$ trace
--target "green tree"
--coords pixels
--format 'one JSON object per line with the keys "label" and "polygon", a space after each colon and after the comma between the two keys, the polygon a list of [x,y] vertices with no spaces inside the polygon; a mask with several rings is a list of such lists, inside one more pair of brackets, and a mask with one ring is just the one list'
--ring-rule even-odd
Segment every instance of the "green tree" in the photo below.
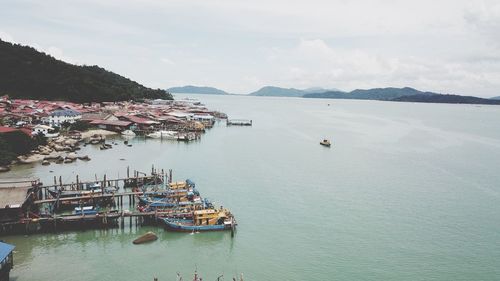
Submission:
{"label": "green tree", "polygon": [[88,122],[82,121],[80,119],[69,125],[70,130],[84,131],[88,130],[91,126]]}
{"label": "green tree", "polygon": [[12,151],[12,148],[10,144],[6,141],[2,135],[0,135],[0,165],[5,166],[3,165],[8,165],[12,162],[11,161],[15,159],[17,155]]}
{"label": "green tree", "polygon": [[36,146],[43,145],[47,145],[48,141],[47,142],[47,138],[43,133],[40,133],[36,134],[34,138],[34,143],[35,141]]}

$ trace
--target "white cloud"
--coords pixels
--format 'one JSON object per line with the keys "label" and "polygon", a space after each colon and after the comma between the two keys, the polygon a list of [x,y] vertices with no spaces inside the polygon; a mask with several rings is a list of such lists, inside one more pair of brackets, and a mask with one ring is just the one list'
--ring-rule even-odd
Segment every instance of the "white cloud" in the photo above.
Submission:
{"label": "white cloud", "polygon": [[500,88],[500,66],[498,62],[486,67],[471,63],[448,61],[444,58],[438,59],[432,59],[410,56],[382,55],[368,49],[335,48],[328,45],[324,40],[319,39],[301,40],[295,47],[288,49],[271,48],[269,51],[275,64],[290,65],[286,74],[278,83],[289,88],[298,85],[302,87],[311,87],[319,85],[326,87],[333,87],[348,90],[363,88],[394,86],[399,87],[410,86],[425,90],[432,90],[447,93],[453,93],[452,89],[461,89],[459,93],[464,94],[474,94],[485,91],[490,87],[495,89]]}
{"label": "white cloud", "polygon": [[175,64],[171,59],[164,57],[160,59],[161,61],[162,62],[168,65],[175,65]]}
{"label": "white cloud", "polygon": [[12,35],[6,32],[0,30],[0,39],[4,41],[12,43],[16,43],[13,38]]}
{"label": "white cloud", "polygon": [[68,5],[55,0],[38,1],[30,0],[22,1],[6,0],[5,9],[0,10],[0,36],[14,40],[10,34],[15,34],[16,41],[33,46],[49,46],[46,51],[57,58],[89,64],[98,64],[152,87],[161,87],[166,83],[184,81],[188,84],[205,83],[238,93],[246,93],[268,84],[290,87],[306,87],[319,86],[345,89],[393,86],[412,86],[424,90],[487,96],[500,95],[500,2],[496,0],[431,0],[409,1],[383,0],[317,0],[301,1],[279,0],[190,0],[141,0],[77,0]]}

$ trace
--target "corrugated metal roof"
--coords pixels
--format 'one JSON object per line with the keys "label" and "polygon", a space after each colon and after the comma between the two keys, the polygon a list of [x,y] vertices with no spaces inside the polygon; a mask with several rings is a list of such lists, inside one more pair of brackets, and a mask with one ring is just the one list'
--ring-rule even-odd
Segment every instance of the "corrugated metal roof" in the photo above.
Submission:
{"label": "corrugated metal roof", "polygon": [[6,133],[16,131],[18,130],[15,128],[10,127],[6,127],[0,126],[0,133]]}
{"label": "corrugated metal roof", "polygon": [[90,122],[90,124],[97,125],[106,125],[113,126],[126,127],[132,124],[132,122],[128,121],[110,120],[94,120]]}
{"label": "corrugated metal roof", "polygon": [[15,246],[11,245],[6,243],[0,242],[0,262],[5,260],[12,251],[14,250]]}
{"label": "corrugated metal roof", "polygon": [[62,110],[56,110],[51,113],[51,116],[77,116],[81,115],[78,111],[71,109],[66,109]]}
{"label": "corrugated metal roof", "polygon": [[26,201],[28,189],[31,187],[8,187],[6,188],[0,188],[0,209],[4,209],[10,206],[22,205]]}

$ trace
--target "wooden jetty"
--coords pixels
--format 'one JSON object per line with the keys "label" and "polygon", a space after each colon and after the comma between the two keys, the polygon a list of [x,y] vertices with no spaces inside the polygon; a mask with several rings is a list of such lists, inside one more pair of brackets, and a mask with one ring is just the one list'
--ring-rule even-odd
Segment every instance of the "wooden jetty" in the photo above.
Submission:
{"label": "wooden jetty", "polygon": [[[0,184],[0,235],[20,233],[27,234],[41,232],[56,232],[61,230],[118,227],[124,228],[128,221],[128,226],[148,224],[156,224],[166,217],[186,220],[193,219],[195,211],[204,208],[214,208],[211,203],[202,199],[194,188],[194,182],[188,180],[184,182],[172,183],[172,170],[156,170],[153,165],[150,174],[134,171],[133,176],[129,177],[129,171],[127,167],[127,177],[110,179],[105,174],[101,180],[81,181],[76,175],[76,181],[71,183],[63,183],[61,177],[54,177],[54,184],[44,185],[37,179],[32,179],[5,183],[6,187]],[[152,203],[141,199],[142,196],[157,196],[168,203],[166,206],[152,207]],[[61,206],[71,207],[72,212],[63,212]],[[196,205],[194,201],[195,194],[199,197]]]}
{"label": "wooden jetty", "polygon": [[227,126],[235,125],[238,126],[252,126],[252,120],[242,119],[228,119],[226,125],[227,123]]}
{"label": "wooden jetty", "polygon": [[[157,170],[153,166],[149,175],[135,170],[131,177],[127,167],[127,177],[110,179],[105,175],[102,180],[80,181],[78,174],[74,183],[63,183],[61,178],[54,177],[54,184],[44,185],[37,179],[20,179],[0,182],[0,234],[17,233],[30,233],[51,230],[56,231],[60,229],[75,228],[83,229],[95,227],[107,227],[118,226],[125,227],[125,218],[129,218],[129,224],[132,225],[132,218],[135,218],[136,224],[151,223],[156,223],[157,217],[168,214],[164,212],[142,212],[125,210],[124,205],[135,211],[136,196],[143,196],[148,186],[153,189],[163,187],[171,181],[172,171]],[[57,214],[57,206],[66,202],[73,202],[81,206],[85,204],[94,206],[98,203],[111,202],[111,206],[103,211],[93,215]],[[101,192],[84,192],[80,196],[64,197],[53,197],[54,192],[69,191],[76,191],[83,190],[86,185],[99,183],[101,187]],[[105,192],[105,188],[110,186],[120,187],[114,192]],[[126,190],[132,187],[132,191]]]}

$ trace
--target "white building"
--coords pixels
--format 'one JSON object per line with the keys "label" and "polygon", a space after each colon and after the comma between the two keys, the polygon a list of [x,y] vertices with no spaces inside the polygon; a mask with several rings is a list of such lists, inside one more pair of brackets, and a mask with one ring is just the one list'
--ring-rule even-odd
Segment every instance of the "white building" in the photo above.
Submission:
{"label": "white building", "polygon": [[55,137],[59,136],[59,133],[55,133],[53,128],[49,126],[45,125],[37,125],[33,127],[32,131],[32,135],[35,135],[42,134],[46,137]]}
{"label": "white building", "polygon": [[49,124],[53,126],[60,126],[63,122],[73,123],[78,120],[82,118],[82,114],[77,111],[70,109],[66,109],[62,110],[56,110],[51,113],[49,117]]}

